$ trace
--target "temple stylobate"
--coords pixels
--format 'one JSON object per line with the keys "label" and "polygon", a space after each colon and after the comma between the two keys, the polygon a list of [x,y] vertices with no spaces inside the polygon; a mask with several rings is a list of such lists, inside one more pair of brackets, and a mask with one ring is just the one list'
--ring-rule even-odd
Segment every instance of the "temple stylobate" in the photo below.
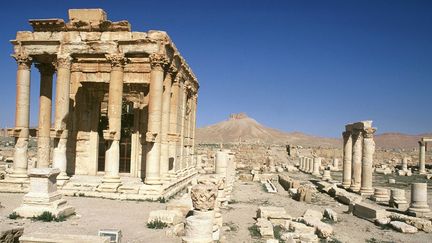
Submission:
{"label": "temple stylobate", "polygon": [[28,154],[30,106],[30,71],[33,63],[40,73],[40,88],[37,136],[37,161],[33,166],[38,168],[51,167],[60,169],[59,182],[64,192],[90,194],[104,193],[159,196],[165,196],[181,189],[196,175],[196,159],[194,150],[198,84],[196,77],[165,31],[132,32],[128,21],[113,22],[108,20],[105,12],[100,9],[70,9],[68,23],[61,19],[34,19],[29,21],[34,31],[19,31],[12,43],[14,47],[13,56],[17,62],[16,118],[15,127],[8,132],[16,139],[13,170],[0,184],[0,191],[26,191],[29,165]]}

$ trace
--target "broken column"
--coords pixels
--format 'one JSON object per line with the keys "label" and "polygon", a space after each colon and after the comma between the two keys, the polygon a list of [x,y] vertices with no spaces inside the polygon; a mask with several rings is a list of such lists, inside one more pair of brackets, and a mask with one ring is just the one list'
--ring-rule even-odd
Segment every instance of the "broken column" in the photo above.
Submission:
{"label": "broken column", "polygon": [[217,151],[215,157],[215,173],[221,175],[226,176],[228,164],[228,154],[224,151],[220,151]]}
{"label": "broken column", "polygon": [[332,179],[331,176],[331,171],[330,169],[327,169],[323,170],[323,173],[322,180],[326,181],[330,181]]}
{"label": "broken column", "polygon": [[373,139],[373,135],[377,129],[373,128],[366,128],[363,132],[363,148],[362,159],[361,182],[361,186],[360,191],[361,195],[371,195],[374,193],[374,189],[372,186],[373,161],[373,157],[375,150],[375,143]]}
{"label": "broken column", "polygon": [[352,163],[352,139],[351,126],[347,125],[346,127],[346,131],[342,133],[343,135],[343,140],[344,144],[343,149],[343,173],[342,186],[347,189],[351,186]]}
{"label": "broken column", "polygon": [[30,183],[30,189],[28,193],[24,195],[22,205],[18,208],[14,210],[19,216],[29,218],[41,215],[44,212],[50,212],[54,217],[64,216],[68,216],[74,213],[75,209],[67,204],[66,200],[62,199],[62,195],[58,190],[57,192],[56,178],[60,171],[58,168],[34,168],[29,171]]}
{"label": "broken column", "polygon": [[50,163],[50,138],[51,122],[52,100],[52,87],[53,75],[55,71],[54,66],[50,63],[39,63],[34,66],[39,69],[41,77],[40,82],[39,112],[39,117],[37,137],[37,168],[47,168]]}
{"label": "broken column", "polygon": [[321,165],[321,158],[319,157],[314,157],[313,160],[313,166],[312,175],[316,176],[320,176],[320,172],[319,169]]}
{"label": "broken column", "polygon": [[363,139],[362,135],[361,130],[357,129],[355,129],[352,136],[353,138],[353,145],[352,162],[352,166],[351,183],[350,190],[356,192],[360,190],[361,184],[361,180],[362,158],[362,145]]}
{"label": "broken column", "polygon": [[51,130],[51,137],[54,137],[53,162],[53,168],[60,168],[60,173],[56,180],[61,184],[65,184],[63,183],[70,178],[66,175],[67,164],[67,160],[66,149],[68,137],[68,130],[67,125],[69,117],[70,83],[70,79],[71,57],[67,55],[62,56],[57,56],[57,71],[55,107],[55,117],[54,126]]}
{"label": "broken column", "polygon": [[419,174],[426,174],[425,164],[425,160],[426,144],[424,141],[419,141]]}
{"label": "broken column", "polygon": [[392,187],[390,197],[389,206],[392,207],[396,208],[400,210],[406,210],[408,207],[408,203],[405,196],[405,192],[403,189],[393,188]]}
{"label": "broken column", "polygon": [[379,202],[388,202],[390,198],[389,195],[388,189],[384,188],[375,188],[373,196],[370,198],[374,201]]}
{"label": "broken column", "polygon": [[185,231],[185,237],[182,238],[182,241],[186,243],[198,242],[207,243],[213,242],[213,230],[214,210],[216,202],[217,192],[217,188],[215,185],[208,183],[210,184],[199,184],[193,187],[191,191],[191,197],[193,205],[193,215],[186,218]]}
{"label": "broken column", "polygon": [[334,158],[333,160],[333,164],[332,167],[333,171],[339,171],[339,159],[338,158]]}
{"label": "broken column", "polygon": [[402,161],[402,170],[404,171],[408,171],[408,157],[404,157]]}
{"label": "broken column", "polygon": [[408,210],[408,214],[417,217],[421,217],[430,215],[430,210],[429,206],[427,202],[427,183],[412,183],[411,186],[411,201],[410,206]]}
{"label": "broken column", "polygon": [[14,58],[18,64],[16,80],[16,107],[15,128],[10,131],[11,136],[15,137],[15,143],[13,165],[13,173],[7,176],[15,180],[27,180],[28,178],[27,172],[28,164],[28,147],[29,137],[30,103],[30,73],[32,61],[31,57],[24,53],[20,52],[13,55]]}

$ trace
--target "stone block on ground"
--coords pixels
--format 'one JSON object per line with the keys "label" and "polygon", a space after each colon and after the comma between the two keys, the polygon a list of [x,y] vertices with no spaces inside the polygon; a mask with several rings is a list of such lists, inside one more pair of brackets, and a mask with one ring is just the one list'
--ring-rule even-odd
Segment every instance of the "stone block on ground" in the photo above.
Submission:
{"label": "stone block on ground", "polygon": [[316,231],[314,232],[321,238],[326,238],[330,237],[333,233],[333,228],[331,225],[327,224],[316,218],[306,218],[300,217],[302,218],[298,218],[298,221],[310,226],[314,227]]}
{"label": "stone block on ground", "polygon": [[401,221],[406,223],[417,228],[418,229],[428,233],[432,232],[432,224],[431,220],[409,216],[397,213],[391,213],[389,216],[390,219],[394,221]]}
{"label": "stone block on ground", "polygon": [[165,223],[169,225],[176,225],[182,222],[184,217],[183,216],[181,211],[177,210],[155,210],[150,212],[149,217],[147,222],[149,223],[158,220]]}
{"label": "stone block on ground", "polygon": [[48,243],[46,242],[53,243],[74,243],[78,242],[83,243],[110,243],[110,238],[107,236],[85,235],[76,235],[62,234],[40,233],[32,233],[30,234],[24,234],[20,239],[19,243]]}
{"label": "stone block on ground", "polygon": [[412,226],[400,221],[391,221],[390,224],[392,228],[400,232],[405,233],[414,233],[418,232],[418,229],[416,227]]}
{"label": "stone block on ground", "polygon": [[257,218],[266,218],[264,219],[273,218],[281,218],[282,215],[286,215],[287,214],[285,209],[283,207],[265,206],[261,206],[263,207],[259,207],[257,211]]}
{"label": "stone block on ground", "polygon": [[297,191],[297,193],[294,197],[295,200],[302,202],[311,203],[312,197],[312,196],[314,189],[309,186],[300,186]]}
{"label": "stone block on ground", "polygon": [[314,234],[315,232],[315,228],[313,227],[308,226],[302,223],[293,221],[290,221],[289,224],[289,230],[294,232],[300,235],[301,234]]}
{"label": "stone block on ground", "polygon": [[274,238],[274,235],[273,226],[270,221],[264,218],[258,218],[256,224],[258,228],[258,230],[261,236],[265,238]]}
{"label": "stone block on ground", "polygon": [[362,218],[373,221],[378,218],[383,218],[388,217],[389,213],[385,211],[385,209],[379,207],[372,204],[367,203],[363,202],[359,202],[354,205],[353,212],[354,215],[359,217]]}

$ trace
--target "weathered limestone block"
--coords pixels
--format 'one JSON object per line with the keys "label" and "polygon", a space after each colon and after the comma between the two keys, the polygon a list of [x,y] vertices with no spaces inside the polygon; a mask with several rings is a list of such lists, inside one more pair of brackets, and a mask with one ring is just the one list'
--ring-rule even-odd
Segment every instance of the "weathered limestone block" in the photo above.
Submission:
{"label": "weathered limestone block", "polygon": [[329,194],[334,196],[336,200],[337,200],[342,203],[347,205],[351,205],[362,201],[362,197],[359,195],[343,190],[342,189],[333,187],[333,188],[330,189]]}
{"label": "weathered limestone block", "polygon": [[330,237],[333,233],[333,227],[321,221],[320,219],[316,218],[306,218],[302,217],[297,219],[299,221],[315,228],[316,232],[315,233],[321,238],[326,238]]}
{"label": "weathered limestone block", "polygon": [[192,201],[194,209],[201,210],[199,211],[204,211],[213,210],[215,206],[216,199],[218,192],[217,187],[214,185],[206,184],[199,184],[192,187],[191,194]]}
{"label": "weathered limestone block", "polygon": [[158,220],[165,223],[169,225],[176,225],[182,222],[183,220],[183,215],[180,211],[176,210],[154,210],[156,211],[151,211],[148,219],[148,223]]}
{"label": "weathered limestone block", "polygon": [[298,188],[300,186],[300,182],[297,180],[290,178],[288,175],[284,174],[279,174],[279,182],[282,187],[286,190],[290,189],[291,188]]}
{"label": "weathered limestone block", "polygon": [[337,213],[333,210],[329,208],[326,208],[324,211],[324,217],[334,222],[337,222],[338,221],[338,217]]}
{"label": "weathered limestone block", "polygon": [[403,214],[395,213],[391,213],[389,216],[390,219],[394,221],[401,221],[413,226],[420,230],[421,230],[428,233],[432,232],[432,223],[430,220],[426,219],[409,216]]}
{"label": "weathered limestone block", "polygon": [[329,193],[330,190],[334,187],[335,187],[335,185],[331,183],[323,181],[318,181],[316,182],[317,188],[320,192],[321,191],[328,193]]}
{"label": "weathered limestone block", "polygon": [[390,196],[388,190],[389,189],[384,188],[380,188],[376,187],[374,191],[374,195],[372,197],[371,195],[371,200],[378,202],[388,202],[390,200]]}
{"label": "weathered limestone block", "polygon": [[272,218],[281,218],[282,216],[287,214],[286,210],[282,207],[266,206],[261,206],[257,211],[257,218],[263,218],[267,219]]}
{"label": "weathered limestone block", "polygon": [[78,242],[83,243],[110,243],[110,238],[107,236],[80,235],[59,234],[43,233],[32,233],[30,234],[26,234],[21,237],[19,242],[22,243],[39,243],[37,242],[44,243],[48,242],[53,243],[74,243]]}
{"label": "weathered limestone block", "polygon": [[299,201],[303,201],[307,203],[311,203],[312,198],[312,194],[314,189],[308,186],[300,186],[298,189],[297,193],[294,198],[295,200]]}
{"label": "weathered limestone block", "polygon": [[59,169],[43,168],[34,168],[29,171],[30,183],[30,189],[28,193],[24,195],[23,202],[21,206],[13,211],[22,217],[32,217],[41,215],[45,211],[52,213],[55,217],[62,216],[68,216],[74,213],[75,209],[67,204],[66,200],[62,199],[61,193],[57,189],[56,178],[60,171]]}
{"label": "weathered limestone block", "polygon": [[184,223],[180,223],[175,225],[174,226],[169,228],[166,232],[166,236],[171,237],[175,237],[182,236],[184,235],[184,231],[185,225]]}
{"label": "weathered limestone block", "polygon": [[182,239],[183,242],[188,243],[209,243],[213,242],[212,233],[213,235],[213,220],[210,218],[205,218],[198,216],[191,216],[187,218],[186,217],[185,230],[185,235]]}
{"label": "weathered limestone block", "polygon": [[70,9],[68,10],[69,18],[71,21],[76,21],[95,22],[99,22],[107,20],[107,16],[105,11],[101,9]]}
{"label": "weathered limestone block", "polygon": [[279,243],[279,240],[275,239],[268,239],[267,238],[266,243]]}
{"label": "weathered limestone block", "polygon": [[400,232],[405,233],[414,233],[418,232],[417,228],[413,226],[412,226],[400,221],[391,221],[390,224],[392,228]]}
{"label": "weathered limestone block", "polygon": [[377,206],[363,202],[359,202],[354,205],[354,206],[353,214],[358,217],[373,221],[378,218],[383,218],[388,217],[389,213],[385,211],[385,209],[377,207]]}
{"label": "weathered limestone block", "polygon": [[315,234],[302,234],[301,236],[300,234],[299,241],[301,242],[314,243],[318,243],[319,241],[318,236]]}
{"label": "weathered limestone block", "polygon": [[265,238],[274,238],[274,234],[273,227],[272,223],[268,220],[264,218],[258,218],[257,221],[256,225],[258,226],[258,229],[261,236]]}
{"label": "weathered limestone block", "polygon": [[3,226],[1,227],[5,227],[0,230],[0,242],[5,243],[13,243],[18,242],[18,240],[22,235],[24,231],[24,228],[22,227],[8,226]]}
{"label": "weathered limestone block", "polygon": [[314,234],[315,232],[315,228],[313,227],[308,226],[302,223],[297,222],[293,221],[290,221],[289,224],[289,230],[294,232],[298,234]]}

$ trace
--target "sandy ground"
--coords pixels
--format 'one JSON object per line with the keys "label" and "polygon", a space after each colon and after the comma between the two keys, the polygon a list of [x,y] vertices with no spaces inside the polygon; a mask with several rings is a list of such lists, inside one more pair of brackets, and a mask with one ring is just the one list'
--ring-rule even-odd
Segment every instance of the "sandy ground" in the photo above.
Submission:
{"label": "sandy ground", "polygon": [[[348,210],[348,206],[339,203],[326,194],[320,193],[314,198],[311,204],[296,201],[290,198],[280,185],[278,185],[278,194],[271,194],[263,191],[261,184],[254,182],[237,182],[234,187],[232,199],[234,203],[230,204],[231,209],[224,211],[223,215],[225,224],[238,229],[224,233],[229,242],[260,242],[260,240],[251,237],[248,228],[254,224],[257,210],[259,206],[277,206],[284,207],[291,216],[295,217],[299,217],[308,209],[313,209],[322,211],[326,208],[331,208],[339,214],[340,222],[333,224],[335,234],[333,238],[343,242],[355,243],[358,242],[413,242],[420,243],[432,242],[432,235],[421,232],[414,234],[404,234],[388,229],[384,230],[370,222],[356,217],[351,214],[343,213]],[[311,176],[297,173],[292,176],[305,180],[313,178]]]}
{"label": "sandy ground", "polygon": [[26,233],[38,232],[87,235],[97,235],[99,229],[121,229],[123,236],[123,242],[181,242],[180,238],[169,238],[165,236],[165,230],[148,229],[146,225],[150,210],[165,209],[166,204],[155,202],[121,201],[105,199],[76,197],[66,197],[68,203],[76,208],[77,215],[73,216],[62,222],[33,222],[30,220],[19,219],[13,220],[6,218],[12,211],[20,205],[23,194],[18,194],[0,193],[0,203],[5,207],[0,209],[0,229],[8,224],[24,226]]}

